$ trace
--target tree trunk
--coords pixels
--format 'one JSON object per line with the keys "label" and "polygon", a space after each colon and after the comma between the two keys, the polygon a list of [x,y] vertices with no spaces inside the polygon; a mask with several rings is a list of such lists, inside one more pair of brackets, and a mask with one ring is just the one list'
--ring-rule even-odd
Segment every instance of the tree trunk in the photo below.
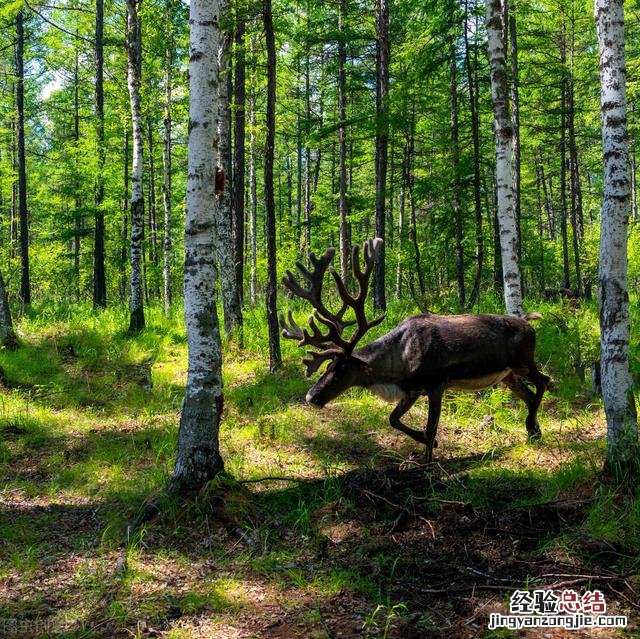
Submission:
{"label": "tree trunk", "polygon": [[452,185],[452,209],[456,248],[455,254],[456,264],[456,275],[460,308],[464,308],[466,303],[463,237],[464,233],[460,196],[462,190],[459,176],[460,172],[459,161],[460,157],[458,123],[458,97],[456,51],[456,35],[452,33],[449,52],[450,60],[450,128]]}
{"label": "tree trunk", "polygon": [[166,30],[167,44],[165,52],[165,84],[163,152],[163,195],[164,217],[163,268],[163,276],[164,306],[165,316],[169,318],[172,299],[171,266],[172,240],[171,236],[172,222],[171,208],[172,192],[172,158],[171,145],[172,123],[171,107],[172,97],[172,68],[174,56],[173,19],[173,0],[166,0]]}
{"label": "tree trunk", "polygon": [[[516,223],[518,260],[522,260],[521,223],[521,162],[520,139],[519,96],[519,75],[516,19],[514,2],[507,14],[506,18],[508,22],[511,71],[511,108],[513,131],[513,181],[514,203],[514,212]],[[504,6],[509,7],[506,1]]]}
{"label": "tree trunk", "polygon": [[81,189],[81,182],[79,172],[79,161],[80,151],[79,147],[80,135],[80,116],[79,93],[79,49],[77,39],[76,41],[74,67],[74,169],[75,173],[74,180],[75,199],[74,204],[73,229],[73,252],[74,274],[75,292],[76,302],[79,302],[81,294],[80,287],[80,261],[82,217],[81,211],[82,207],[82,202],[80,197]]}
{"label": "tree trunk", "polygon": [[414,179],[412,167],[412,161],[414,156],[415,138],[415,102],[412,106],[412,115],[410,127],[409,141],[405,159],[405,184],[407,184],[409,193],[410,219],[410,234],[414,252],[415,268],[415,274],[417,275],[421,297],[425,294],[425,287],[424,276],[421,264],[421,256],[417,233],[417,228],[416,209],[414,193]]}
{"label": "tree trunk", "polygon": [[[250,217],[249,224],[249,237],[251,255],[250,270],[250,290],[251,302],[254,306],[257,302],[257,185],[255,148],[256,126],[256,101],[255,96],[256,90],[255,86],[256,80],[256,74],[252,69],[252,77],[250,85],[250,129],[249,152],[250,157],[249,164],[249,213]],[[252,37],[250,42],[252,57],[254,52],[254,38]]]}
{"label": "tree trunk", "polygon": [[304,243],[303,252],[307,260],[311,249],[311,150],[309,144],[309,139],[311,127],[311,99],[310,76],[310,60],[307,53],[305,64],[305,103],[306,107],[305,120],[305,176],[304,199],[304,211],[305,215],[304,222],[305,226],[304,233]]}
{"label": "tree trunk", "polygon": [[545,260],[544,229],[543,221],[544,217],[543,202],[541,193],[542,189],[543,176],[541,171],[541,167],[536,156],[536,161],[535,165],[536,173],[537,218],[538,240],[538,246],[540,257],[539,293],[542,298],[544,296],[546,275],[545,272]]}
{"label": "tree trunk", "polygon": [[493,211],[492,222],[494,246],[494,274],[493,278],[494,284],[494,290],[499,293],[504,291],[503,271],[501,250],[500,233],[500,223],[498,217],[498,195],[496,185],[495,176],[492,172],[491,177],[493,200],[493,205],[492,210],[488,205],[488,193],[487,196],[487,208],[489,212]]}
{"label": "tree trunk", "polygon": [[561,92],[561,114],[560,137],[560,191],[561,211],[560,228],[563,252],[563,287],[567,288],[571,288],[571,283],[569,261],[568,238],[567,223],[568,211],[566,189],[566,167],[567,163],[566,150],[566,112],[567,90],[566,63],[566,47],[565,24],[563,19],[561,30],[560,59],[562,69]]}
{"label": "tree trunk", "polygon": [[[224,319],[224,330],[227,337],[236,336],[240,344],[242,343],[242,315],[237,286],[236,273],[234,262],[234,245],[232,236],[231,185],[228,172],[231,141],[230,136],[230,112],[228,75],[230,71],[228,61],[232,39],[230,30],[224,30],[220,33],[219,50],[219,59],[218,102],[219,170],[226,175],[216,200],[216,250],[219,262],[220,280]],[[229,0],[219,0],[220,11],[226,20],[229,16]]]}
{"label": "tree trunk", "polygon": [[[376,172],[375,220],[376,236],[385,240],[385,212],[388,140],[387,99],[389,84],[389,13],[387,0],[376,0],[376,126],[375,149]],[[385,278],[385,248],[383,243],[374,266],[373,279],[373,305],[375,311],[386,311]]]}
{"label": "tree trunk", "polygon": [[632,221],[636,222],[638,218],[637,191],[637,174],[636,151],[635,138],[631,142],[631,168],[632,190],[631,208],[632,212]]}
{"label": "tree trunk", "polygon": [[218,19],[221,14],[217,0],[190,0],[190,52],[189,75],[190,100],[189,111],[188,174],[186,201],[184,301],[188,349],[188,379],[181,416],[176,464],[170,486],[172,492],[199,488],[224,469],[219,450],[219,427],[223,403],[221,367],[221,347],[216,305],[216,286],[217,274],[214,245],[215,221],[215,173],[219,158],[217,135],[218,127],[218,50],[220,43]]}
{"label": "tree trunk", "polygon": [[105,229],[104,212],[102,208],[104,197],[105,136],[104,117],[104,96],[103,85],[104,67],[103,44],[103,29],[104,13],[103,0],[96,0],[95,41],[95,104],[96,126],[96,153],[97,163],[96,172],[95,195],[94,267],[93,280],[93,308],[106,308],[107,302],[105,264]]}
{"label": "tree trunk", "polygon": [[544,162],[541,154],[538,152],[536,161],[539,168],[541,183],[543,191],[545,205],[545,209],[547,216],[547,225],[548,235],[550,239],[555,239],[556,235],[555,228],[555,217],[553,205],[553,200],[551,188],[552,184],[550,175],[549,178],[549,190],[547,187],[547,180],[544,171]]}
{"label": "tree trunk", "polygon": [[339,222],[340,268],[341,276],[344,282],[348,282],[350,249],[348,238],[347,169],[346,162],[347,158],[346,129],[346,76],[345,72],[346,60],[346,46],[344,32],[344,26],[346,7],[346,0],[339,0],[338,11],[338,85],[339,155],[339,195],[338,200]]}
{"label": "tree trunk", "polygon": [[[287,212],[288,216],[287,221],[287,225],[289,229],[296,223],[293,216],[293,169],[290,156],[288,154],[286,162],[287,190]],[[288,238],[289,234],[287,234]]]}
{"label": "tree trunk", "polygon": [[122,212],[122,220],[120,236],[120,267],[121,271],[120,280],[120,298],[123,303],[126,299],[127,277],[126,277],[128,258],[128,252],[127,248],[128,240],[129,200],[129,131],[128,126],[125,126],[123,140],[123,189]]}
{"label": "tree trunk", "polygon": [[395,232],[394,206],[395,204],[395,183],[396,179],[395,174],[396,165],[395,158],[396,155],[395,150],[393,136],[390,136],[389,147],[389,154],[390,158],[389,162],[388,199],[386,230],[387,240],[387,247],[390,251],[394,251],[395,239],[396,241]]}
{"label": "tree trunk", "polygon": [[4,279],[0,272],[0,345],[10,350],[15,349],[19,344],[18,339],[13,327],[11,313]]}
{"label": "tree trunk", "polygon": [[[12,172],[13,178],[11,184],[11,203],[10,226],[10,248],[9,255],[13,260],[16,256],[16,245],[18,244],[19,226],[19,209],[18,182],[17,177],[18,173],[17,166],[17,112],[11,120],[11,128],[12,146],[11,150]],[[13,94],[16,95],[17,87],[17,82],[13,88]]]}
{"label": "tree trunk", "polygon": [[158,274],[158,254],[156,202],[155,173],[155,168],[153,146],[153,130],[150,116],[147,120],[147,132],[149,156],[149,169],[148,190],[149,212],[148,226],[149,228],[149,248],[151,267],[151,294],[153,298],[159,297]]}
{"label": "tree trunk", "polygon": [[567,129],[569,153],[570,182],[571,194],[571,211],[572,239],[576,280],[576,285],[578,296],[582,296],[582,277],[580,253],[580,246],[584,232],[583,231],[582,194],[581,188],[575,127],[574,65],[575,33],[575,17],[572,10],[571,20],[570,65],[567,86]]}
{"label": "tree trunk", "polygon": [[143,266],[144,211],[143,174],[143,128],[140,93],[142,44],[139,11],[142,0],[127,0],[127,79],[131,109],[133,133],[133,152],[131,182],[131,232],[130,253],[131,265],[130,288],[130,318],[129,331],[135,333],[143,329],[145,325],[144,311]]}
{"label": "tree trunk", "polygon": [[518,240],[514,206],[512,160],[512,144],[513,128],[508,108],[507,85],[502,18],[500,0],[487,0],[487,25],[492,97],[496,146],[496,178],[498,206],[497,211],[500,228],[500,240],[505,301],[507,313],[519,316],[523,314],[521,280],[518,256]]}
{"label": "tree trunk", "polygon": [[400,183],[398,222],[397,228],[398,234],[397,260],[396,275],[395,296],[398,301],[402,296],[402,260],[404,245],[404,235],[406,195],[406,145],[403,145],[402,150],[401,176]]}
{"label": "tree trunk", "polygon": [[297,156],[297,179],[296,202],[295,242],[296,247],[300,245],[300,230],[302,218],[303,188],[303,151],[302,128],[302,117],[299,111],[296,117]]}
{"label": "tree trunk", "polygon": [[609,471],[619,475],[638,462],[638,431],[632,379],[629,364],[630,323],[627,284],[627,234],[630,209],[630,177],[628,155],[624,26],[623,0],[595,0],[595,16],[599,46],[604,176],[599,265],[599,284],[601,347],[601,381],[608,431],[607,460],[606,464]]}
{"label": "tree trunk", "polygon": [[473,151],[474,181],[473,179],[474,197],[475,229],[475,275],[472,289],[469,296],[468,305],[471,306],[478,301],[482,279],[484,257],[483,224],[481,197],[480,150],[479,115],[476,76],[476,71],[472,68],[470,47],[469,43],[468,4],[465,0],[464,38],[465,42],[465,63],[469,93],[469,104],[471,119],[471,127]]}
{"label": "tree trunk", "polygon": [[29,256],[29,225],[27,205],[27,185],[24,128],[24,42],[23,11],[19,10],[16,19],[16,95],[17,123],[17,158],[18,180],[18,195],[20,238],[21,276],[20,298],[23,306],[28,306],[31,302]]}
{"label": "tree trunk", "polygon": [[234,127],[234,197],[232,227],[232,231],[234,246],[234,255],[236,286],[239,301],[242,303],[244,283],[244,247],[245,213],[245,52],[244,48],[245,32],[245,23],[243,18],[238,17],[235,34],[235,74],[234,97],[234,112],[235,116]]}
{"label": "tree trunk", "polygon": [[276,237],[273,174],[275,143],[276,70],[276,52],[273,25],[271,0],[264,0],[264,8],[263,15],[267,54],[267,95],[266,118],[266,138],[264,168],[264,177],[267,253],[267,285],[266,302],[271,373],[277,370],[282,366],[280,344],[280,339],[277,311]]}

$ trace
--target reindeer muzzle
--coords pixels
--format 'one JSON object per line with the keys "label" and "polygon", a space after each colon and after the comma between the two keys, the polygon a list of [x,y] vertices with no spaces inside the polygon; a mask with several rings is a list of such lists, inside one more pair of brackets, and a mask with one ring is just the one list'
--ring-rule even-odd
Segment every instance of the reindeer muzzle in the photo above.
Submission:
{"label": "reindeer muzzle", "polygon": [[322,400],[321,396],[318,394],[313,394],[310,390],[307,394],[305,398],[307,404],[318,408],[322,408],[326,403],[326,402]]}

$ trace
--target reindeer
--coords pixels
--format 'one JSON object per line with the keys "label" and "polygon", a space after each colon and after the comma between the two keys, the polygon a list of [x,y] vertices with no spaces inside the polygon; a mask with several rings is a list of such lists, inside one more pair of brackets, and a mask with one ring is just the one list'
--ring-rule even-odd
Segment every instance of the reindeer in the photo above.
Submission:
{"label": "reindeer", "polygon": [[[374,263],[383,241],[376,237],[363,244],[364,264],[360,267],[359,246],[353,246],[352,269],[359,290],[352,296],[345,282],[331,265],[336,249],[330,248],[319,258],[310,254],[311,270],[298,261],[296,265],[309,287],[302,287],[289,270],[282,282],[293,295],[309,301],[313,309],[306,328],[301,328],[294,320],[290,310],[287,321],[281,313],[279,319],[284,338],[298,340],[298,346],[312,346],[320,351],[308,351],[309,358],[304,360],[307,378],[317,371],[324,362],[330,362],[325,372],[306,395],[307,404],[322,407],[353,386],[363,387],[388,401],[397,402],[389,418],[391,426],[426,446],[426,460],[431,463],[444,390],[477,391],[502,382],[528,406],[526,426],[529,439],[540,439],[541,431],[535,416],[550,378],[539,371],[534,360],[535,332],[528,321],[541,318],[537,312],[521,317],[486,314],[442,315],[422,314],[409,317],[388,333],[361,348],[355,348],[366,332],[383,321],[384,315],[370,321],[365,317],[365,303]],[[420,396],[428,396],[428,418],[424,433],[407,426],[400,420]],[[328,268],[333,278],[343,306],[337,313],[330,311],[322,300],[323,279]],[[356,320],[345,320],[345,313],[352,310]],[[356,325],[349,337],[345,336],[345,328]],[[535,386],[535,393],[527,384]]]}

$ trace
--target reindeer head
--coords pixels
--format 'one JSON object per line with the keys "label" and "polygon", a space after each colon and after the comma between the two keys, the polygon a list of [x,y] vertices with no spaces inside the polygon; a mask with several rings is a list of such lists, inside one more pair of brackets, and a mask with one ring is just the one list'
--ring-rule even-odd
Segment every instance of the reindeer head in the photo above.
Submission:
{"label": "reindeer head", "polygon": [[[360,267],[359,246],[353,246],[352,261],[353,274],[358,284],[358,293],[351,295],[346,284],[331,265],[335,252],[335,248],[329,248],[322,257],[318,258],[311,252],[310,259],[313,269],[307,269],[300,261],[295,264],[308,284],[308,288],[303,288],[289,270],[282,282],[293,294],[310,302],[314,310],[308,320],[308,328],[302,328],[296,324],[290,310],[286,321],[282,313],[279,318],[283,336],[290,339],[298,339],[298,346],[311,346],[321,350],[308,352],[310,357],[304,360],[307,377],[317,371],[324,362],[331,361],[326,371],[307,394],[306,401],[312,405],[321,407],[361,380],[367,371],[367,363],[352,354],[356,345],[368,330],[382,322],[384,315],[368,322],[365,315],[365,303],[374,263],[383,241],[379,238],[367,240],[363,245],[364,269]],[[330,312],[322,301],[323,278],[328,268],[333,277],[342,303],[341,309],[336,313]],[[345,321],[344,316],[349,309],[354,311],[355,321]],[[343,334],[346,328],[355,325],[355,329],[347,339]],[[325,328],[326,332],[321,329],[319,323]]]}

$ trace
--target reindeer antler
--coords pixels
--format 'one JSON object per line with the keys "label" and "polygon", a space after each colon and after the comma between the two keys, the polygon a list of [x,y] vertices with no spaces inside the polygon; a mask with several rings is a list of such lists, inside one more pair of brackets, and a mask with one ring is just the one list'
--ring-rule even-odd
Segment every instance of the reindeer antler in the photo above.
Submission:
{"label": "reindeer antler", "polygon": [[331,267],[331,273],[335,281],[339,294],[345,305],[353,309],[356,317],[357,328],[349,339],[349,348],[346,352],[351,352],[357,343],[367,331],[381,323],[384,319],[384,314],[370,322],[367,321],[365,314],[365,302],[368,291],[370,278],[377,256],[383,243],[382,238],[370,238],[363,243],[364,263],[364,269],[361,269],[359,255],[360,249],[359,245],[355,245],[352,250],[352,266],[359,288],[358,292],[355,297],[350,295],[344,282],[335,270]]}
{"label": "reindeer antler", "polygon": [[[350,293],[345,282],[331,265],[335,252],[334,248],[327,249],[322,257],[318,258],[311,252],[310,259],[313,269],[308,269],[300,262],[296,263],[297,268],[309,285],[307,289],[301,286],[289,270],[281,281],[295,295],[310,302],[314,310],[308,321],[308,328],[301,328],[295,321],[290,310],[286,321],[282,313],[279,318],[282,334],[286,338],[299,340],[299,346],[311,346],[321,349],[321,352],[307,351],[311,358],[302,360],[307,366],[306,376],[309,376],[318,369],[323,362],[341,354],[350,354],[358,342],[368,330],[382,322],[384,315],[368,323],[365,314],[365,303],[371,275],[375,261],[383,242],[380,238],[368,239],[363,245],[364,261],[364,269],[360,264],[360,246],[353,246],[352,261],[354,276],[358,283],[358,291],[355,296]],[[338,313],[330,312],[322,301],[322,288],[324,276],[328,268],[337,286],[343,305]],[[348,340],[342,336],[344,329],[354,323],[358,326]],[[349,308],[353,309],[356,321],[346,321],[342,318]],[[323,333],[317,322],[326,328],[327,332]]]}

